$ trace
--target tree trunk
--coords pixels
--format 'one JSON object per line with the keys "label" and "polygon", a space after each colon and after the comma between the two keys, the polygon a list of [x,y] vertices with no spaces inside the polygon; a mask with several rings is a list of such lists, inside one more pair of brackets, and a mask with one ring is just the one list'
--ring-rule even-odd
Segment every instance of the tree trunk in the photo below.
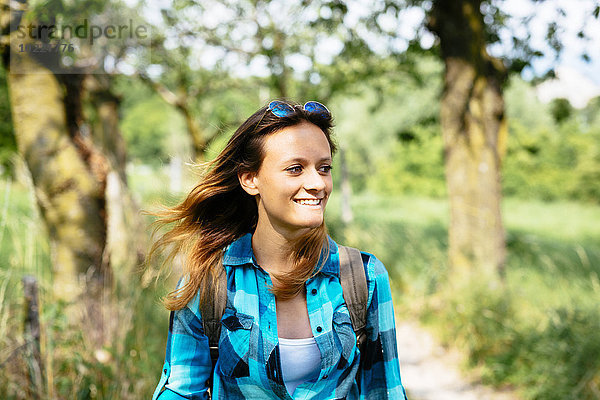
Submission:
{"label": "tree trunk", "polygon": [[[110,284],[110,266],[104,255],[107,229],[104,191],[106,182],[107,163],[100,153],[95,150],[89,139],[76,130],[78,109],[70,108],[67,116],[65,104],[67,98],[73,100],[72,92],[77,86],[77,77],[65,77],[71,84],[66,89],[61,86],[56,76],[30,57],[13,49],[11,66],[13,71],[8,75],[9,90],[15,131],[19,152],[25,160],[32,175],[37,201],[50,237],[53,265],[53,290],[55,297],[65,300],[71,305],[68,311],[74,323],[81,323],[82,317],[91,329],[85,331],[93,345],[100,346],[104,340],[104,329],[102,307],[106,289]],[[84,305],[83,310],[78,306],[82,301]],[[29,71],[22,75],[18,71]]]}
{"label": "tree trunk", "polygon": [[131,278],[135,273],[135,269],[143,262],[148,243],[145,224],[140,215],[140,206],[132,196],[127,185],[126,167],[127,159],[126,143],[119,129],[119,117],[120,98],[113,93],[111,86],[112,75],[88,75],[84,83],[85,88],[92,106],[97,112],[93,136],[102,149],[109,162],[110,167],[106,177],[106,188],[105,193],[107,216],[107,235],[105,252],[109,258],[116,284],[124,287],[131,284]]}
{"label": "tree trunk", "polygon": [[473,0],[453,1],[438,0],[434,2],[430,15],[429,28],[439,36],[445,67],[445,84],[441,106],[441,125],[445,148],[446,175],[450,206],[449,249],[449,260],[452,271],[450,279],[461,281],[475,277],[497,280],[505,262],[505,236],[501,215],[501,191],[500,172],[507,134],[502,89],[506,76],[502,63],[487,54],[486,49],[483,18],[480,9],[480,1]]}
{"label": "tree trunk", "polygon": [[188,102],[186,98],[179,100],[176,106],[181,112],[186,123],[187,130],[192,142],[193,151],[193,155],[196,162],[204,162],[208,144],[207,140],[187,104]]}
{"label": "tree trunk", "polygon": [[119,116],[120,98],[112,92],[110,82],[111,76],[95,74],[86,76],[85,88],[89,95],[91,104],[97,113],[96,120],[96,124],[92,130],[95,139],[95,143],[99,144],[105,154],[111,161],[111,169],[117,171],[121,180],[125,183],[127,182],[126,172],[127,154],[125,141],[119,129]]}

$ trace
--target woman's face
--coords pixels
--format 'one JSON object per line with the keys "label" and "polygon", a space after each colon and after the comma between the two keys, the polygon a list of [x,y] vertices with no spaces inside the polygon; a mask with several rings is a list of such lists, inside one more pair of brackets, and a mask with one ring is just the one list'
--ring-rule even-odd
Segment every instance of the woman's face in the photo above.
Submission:
{"label": "woman's face", "polygon": [[254,174],[243,174],[240,178],[243,187],[249,194],[257,196],[258,206],[259,224],[267,222],[280,233],[295,233],[300,229],[319,227],[323,222],[326,203],[332,190],[331,164],[332,162],[330,146],[325,135],[321,129],[310,123],[304,122],[298,125],[287,127],[266,137],[264,144],[264,158],[258,172]]}

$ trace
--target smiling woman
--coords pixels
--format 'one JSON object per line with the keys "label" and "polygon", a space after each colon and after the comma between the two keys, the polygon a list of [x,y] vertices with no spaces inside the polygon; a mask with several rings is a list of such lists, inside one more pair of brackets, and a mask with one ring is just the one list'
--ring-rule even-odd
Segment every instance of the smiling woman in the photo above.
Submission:
{"label": "smiling woman", "polygon": [[[248,118],[237,130],[198,184],[182,203],[159,214],[158,227],[174,222],[173,227],[156,241],[148,256],[168,247],[167,263],[179,253],[185,256],[184,274],[177,289],[166,298],[165,305],[172,311],[163,372],[154,399],[210,398],[311,399],[404,399],[405,395],[401,382],[397,355],[394,318],[388,275],[382,264],[372,255],[362,252],[357,257],[366,277],[365,304],[359,304],[366,312],[366,340],[359,342],[353,327],[354,319],[345,300],[344,278],[340,278],[341,251],[333,240],[327,236],[324,220],[325,207],[332,190],[331,164],[335,146],[331,136],[332,118],[325,105],[312,101],[303,106],[282,101],[274,101]],[[222,316],[217,358],[210,355],[208,322],[212,317],[202,313],[218,302],[220,284],[226,285],[222,292],[227,304]]]}
{"label": "smiling woman", "polygon": [[[332,190],[331,165],[331,149],[329,143],[322,130],[313,124],[306,122],[284,128],[275,134],[267,137],[263,143],[265,155],[260,168],[257,172],[245,172],[240,175],[240,182],[244,190],[252,196],[256,196],[258,209],[258,223],[255,236],[272,229],[289,238],[305,233],[306,229],[319,227],[323,222],[326,203]],[[270,227],[264,226],[268,220]]]}

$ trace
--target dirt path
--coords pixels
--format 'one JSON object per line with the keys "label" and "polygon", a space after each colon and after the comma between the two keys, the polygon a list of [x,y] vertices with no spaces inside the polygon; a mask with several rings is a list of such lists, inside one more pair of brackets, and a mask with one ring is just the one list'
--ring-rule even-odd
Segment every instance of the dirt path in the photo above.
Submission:
{"label": "dirt path", "polygon": [[512,393],[501,392],[471,381],[463,376],[459,371],[460,355],[447,351],[437,344],[433,336],[426,331],[415,322],[407,321],[401,321],[396,324],[402,380],[410,400],[515,400],[519,399]]}

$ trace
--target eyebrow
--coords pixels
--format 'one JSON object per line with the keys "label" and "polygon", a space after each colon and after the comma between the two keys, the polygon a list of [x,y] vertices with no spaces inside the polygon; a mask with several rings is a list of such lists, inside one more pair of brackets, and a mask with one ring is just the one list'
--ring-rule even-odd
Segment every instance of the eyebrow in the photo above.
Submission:
{"label": "eyebrow", "polygon": [[[300,157],[296,157],[294,158],[288,159],[283,162],[283,164],[287,164],[295,162],[303,162],[307,161],[307,159]],[[319,163],[327,161],[332,161],[332,157],[323,157],[325,158],[321,158],[318,162]]]}

